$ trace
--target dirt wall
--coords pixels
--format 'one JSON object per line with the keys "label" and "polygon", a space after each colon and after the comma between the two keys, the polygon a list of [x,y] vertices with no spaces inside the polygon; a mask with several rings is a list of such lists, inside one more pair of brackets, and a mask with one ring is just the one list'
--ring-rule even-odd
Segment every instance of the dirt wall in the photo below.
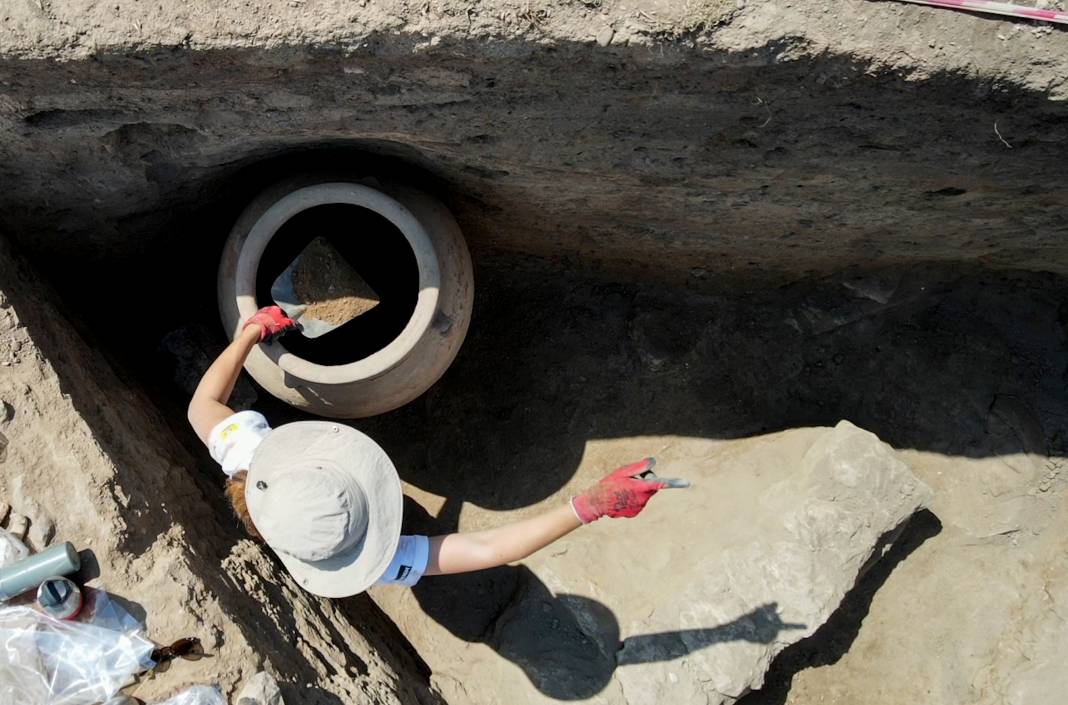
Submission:
{"label": "dirt wall", "polygon": [[68,4],[20,2],[5,10],[0,33],[0,213],[34,252],[86,261],[138,256],[154,243],[179,237],[202,257],[225,236],[232,206],[278,175],[325,164],[365,171],[392,169],[432,185],[452,205],[473,245],[550,254],[661,275],[791,278],[859,263],[878,265],[926,260],[972,261],[993,266],[1063,271],[1068,261],[1063,166],[1068,155],[1068,54],[1062,30],[892,3],[648,2],[583,1],[403,2],[278,1],[250,7],[234,2],[163,4],[82,0]]}
{"label": "dirt wall", "polygon": [[242,681],[264,667],[278,677],[290,702],[330,705],[343,702],[371,702],[386,705],[437,703],[421,663],[369,599],[324,601],[303,592],[259,545],[242,536],[235,520],[221,501],[222,474],[201,464],[174,437],[169,420],[76,334],[34,272],[0,240],[0,428],[9,441],[7,458],[0,466],[0,501],[34,521],[30,531],[54,522],[56,539],[89,551],[84,578],[95,579],[146,625],[148,637],[163,645],[185,636],[201,638],[207,658],[175,662],[165,671],[147,677],[134,692],[152,703],[189,685],[217,683],[231,694]]}

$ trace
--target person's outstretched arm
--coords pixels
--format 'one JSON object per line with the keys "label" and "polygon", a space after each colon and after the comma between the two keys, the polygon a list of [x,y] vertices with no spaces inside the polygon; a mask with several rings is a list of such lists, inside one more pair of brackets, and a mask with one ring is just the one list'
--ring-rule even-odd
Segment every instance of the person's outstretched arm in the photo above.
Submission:
{"label": "person's outstretched arm", "polygon": [[187,417],[198,437],[207,445],[211,430],[219,423],[234,413],[227,403],[246,359],[253,348],[259,343],[293,328],[296,324],[284,315],[280,308],[274,306],[261,309],[247,321],[241,331],[205,372],[194,393],[187,410]]}
{"label": "person's outstretched arm", "polygon": [[603,517],[635,517],[656,492],[672,484],[657,478],[642,479],[637,476],[650,470],[655,461],[648,459],[619,468],[566,504],[534,517],[496,528],[468,533],[457,533],[430,537],[429,560],[425,575],[439,575],[468,572],[499,566],[523,559],[581,526]]}

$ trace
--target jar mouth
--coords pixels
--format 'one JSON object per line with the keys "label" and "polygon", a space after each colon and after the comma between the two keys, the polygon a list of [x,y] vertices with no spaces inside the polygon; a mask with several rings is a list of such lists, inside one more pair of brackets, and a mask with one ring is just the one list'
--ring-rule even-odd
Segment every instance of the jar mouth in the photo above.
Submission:
{"label": "jar mouth", "polygon": [[[287,349],[283,339],[260,348],[284,372],[307,382],[322,384],[343,384],[357,378],[366,379],[382,375],[397,365],[410,354],[432,323],[439,303],[440,270],[436,253],[426,229],[404,205],[384,193],[359,184],[334,182],[303,187],[284,196],[267,209],[253,225],[242,246],[235,276],[237,305],[240,321],[250,317],[263,303],[257,295],[260,267],[269,245],[282,228],[295,216],[320,206],[347,205],[366,209],[387,220],[406,241],[414,257],[417,274],[416,291],[410,317],[393,339],[379,349],[351,362],[339,364],[321,364],[304,358]],[[335,237],[348,237],[342,233],[331,233]],[[351,237],[360,237],[355,231]]]}

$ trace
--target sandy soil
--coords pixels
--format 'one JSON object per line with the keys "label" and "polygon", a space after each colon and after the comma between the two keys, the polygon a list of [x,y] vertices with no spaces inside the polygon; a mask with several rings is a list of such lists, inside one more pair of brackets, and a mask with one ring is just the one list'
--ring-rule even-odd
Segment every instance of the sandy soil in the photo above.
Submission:
{"label": "sandy soil", "polygon": [[[829,627],[780,661],[764,693],[752,695],[752,703],[1058,703],[1065,684],[1055,665],[1067,646],[1056,615],[1066,606],[1064,441],[1068,438],[1063,284],[1049,279],[911,271],[837,277],[746,299],[694,297],[657,289],[530,275],[503,269],[480,272],[479,322],[455,367],[421,404],[365,425],[398,459],[420,508],[413,507],[413,525],[439,529],[488,527],[557,503],[621,460],[651,452],[669,462],[694,462],[686,453],[700,437],[729,448],[735,438],[845,418],[872,429],[900,449],[919,477],[936,490],[931,512],[915,521],[889,560],[864,581]],[[457,582],[427,581],[408,603],[414,622],[439,626],[413,638],[435,643],[439,650],[424,654],[442,688],[458,699],[482,667],[521,676],[526,668],[493,648],[494,623],[523,592],[555,591],[552,574],[540,566]]]}
{"label": "sandy soil", "polygon": [[[454,587],[432,577],[412,591],[383,587],[371,592],[429,662],[436,682],[450,702],[493,705],[501,694],[479,684],[508,682],[508,702],[543,705],[570,700],[607,705],[625,703],[729,703],[763,682],[761,676],[774,655],[816,631],[840,603],[868,556],[880,556],[879,537],[888,534],[915,510],[919,494],[927,493],[891,451],[885,451],[901,475],[879,473],[891,464],[868,446],[862,455],[816,453],[818,471],[808,475],[804,460],[817,438],[827,441],[830,429],[793,429],[729,441],[685,436],[640,436],[587,443],[578,482],[602,475],[623,462],[655,452],[663,475],[684,476],[694,484],[685,491],[663,491],[635,521],[602,521],[569,536],[514,568],[514,589],[502,605],[483,606],[494,614],[479,632],[453,631],[460,623],[433,591],[442,590],[452,599],[487,579]],[[848,458],[841,467],[864,467],[857,482],[827,482],[840,458]],[[464,508],[460,522],[474,519],[483,512]],[[478,614],[478,608],[464,606],[453,612]],[[489,578],[507,584],[507,570]],[[573,493],[581,488],[574,478],[565,489]],[[566,500],[556,495],[547,505]]]}

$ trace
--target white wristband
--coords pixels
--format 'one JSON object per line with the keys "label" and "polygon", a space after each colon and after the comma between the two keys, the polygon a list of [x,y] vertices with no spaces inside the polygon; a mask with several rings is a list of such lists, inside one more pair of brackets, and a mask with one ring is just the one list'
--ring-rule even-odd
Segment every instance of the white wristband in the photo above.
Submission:
{"label": "white wristband", "polygon": [[583,525],[587,525],[588,522],[584,521],[578,512],[574,504],[574,496],[569,498],[568,503],[574,514],[579,521]]}

